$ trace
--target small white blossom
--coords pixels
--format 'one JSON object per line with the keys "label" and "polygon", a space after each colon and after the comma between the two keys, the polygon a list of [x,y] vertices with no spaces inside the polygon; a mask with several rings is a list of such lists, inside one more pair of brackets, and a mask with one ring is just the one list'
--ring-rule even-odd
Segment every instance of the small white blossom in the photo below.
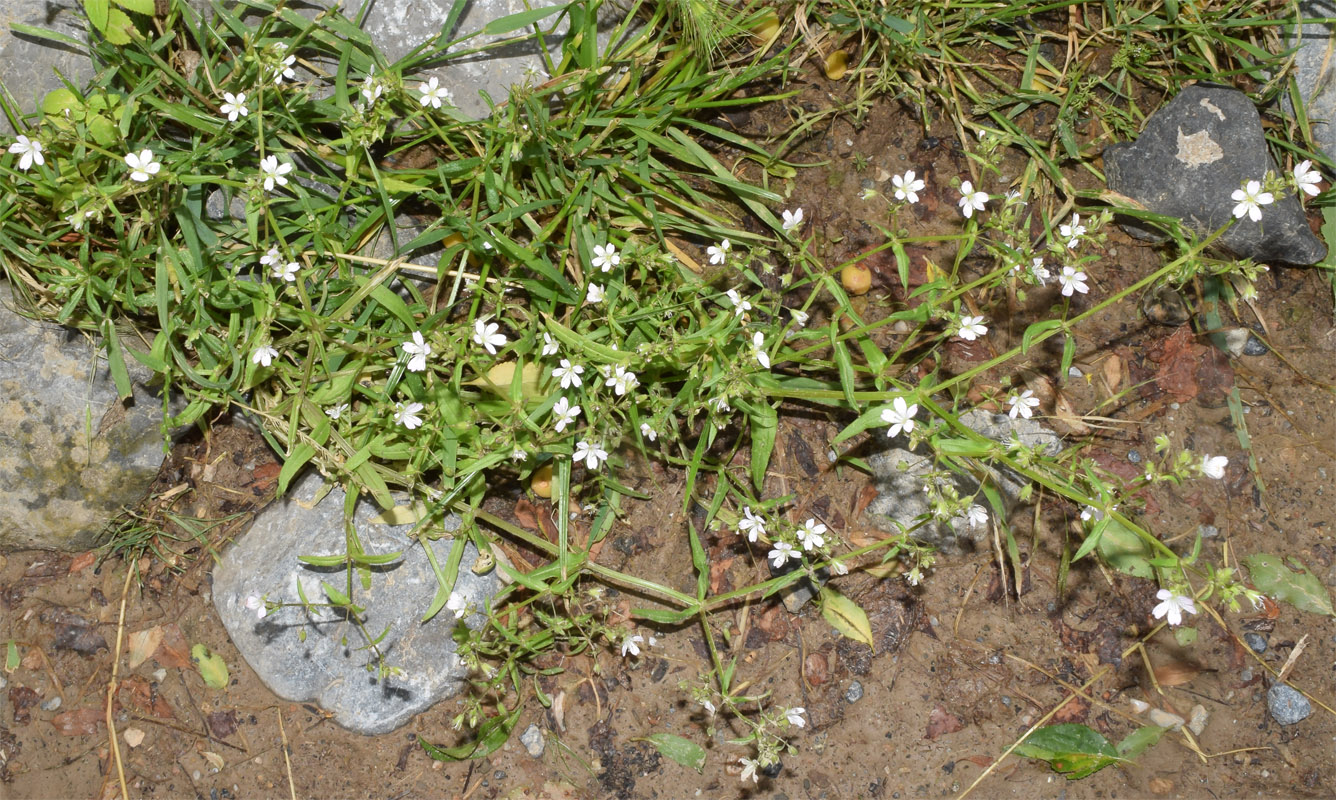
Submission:
{"label": "small white blossom", "polygon": [[916,566],[903,575],[906,581],[910,586],[916,587],[921,583],[923,576],[922,569]]}
{"label": "small white blossom", "polygon": [[337,420],[340,419],[341,415],[349,409],[349,403],[341,403],[326,409],[325,412],[328,417],[333,420]]}
{"label": "small white blossom", "polygon": [[708,712],[712,718],[716,713],[716,708],[714,704],[709,700],[702,700],[701,704]]}
{"label": "small white blossom", "polygon": [[558,352],[559,348],[558,342],[552,337],[550,333],[545,332],[543,335],[544,343],[541,352],[541,356],[547,356],[554,355]]}
{"label": "small white blossom", "polygon": [[987,510],[982,505],[974,504],[967,509],[966,516],[968,524],[972,527],[978,527],[986,524],[989,518]]}
{"label": "small white blossom", "polygon": [[798,529],[797,534],[803,549],[809,551],[823,547],[825,543],[824,536],[828,528],[823,524],[817,523],[814,519],[810,518],[805,521],[802,527]]}
{"label": "small white blossom", "polygon": [[445,607],[457,617],[462,616],[466,608],[466,600],[464,596],[457,591],[451,591]]}
{"label": "small white blossom", "polygon": [[405,354],[411,356],[406,368],[410,372],[423,372],[426,367],[426,358],[431,354],[432,350],[419,331],[414,331],[411,340],[403,342],[401,347]]}
{"label": "small white blossom", "polygon": [[737,289],[730,289],[725,293],[732,305],[734,309],[735,316],[740,316],[748,311],[752,310],[752,304],[746,299],[742,297]]}
{"label": "small white blossom", "polygon": [[591,264],[605,273],[609,272],[613,267],[619,265],[621,258],[613,244],[609,243],[605,245],[595,245],[594,249],[595,256]]}
{"label": "small white blossom", "polygon": [[1241,219],[1246,215],[1254,222],[1260,222],[1262,215],[1261,206],[1268,205],[1274,202],[1274,197],[1272,193],[1263,191],[1261,183],[1255,180],[1248,180],[1243,188],[1237,189],[1231,194],[1231,199],[1237,203],[1232,212],[1235,218]]}
{"label": "small white blossom", "polygon": [[623,396],[629,391],[633,390],[640,385],[637,377],[634,373],[627,370],[625,366],[618,365],[615,369],[614,373],[606,378],[604,386],[613,387],[614,391],[617,396]]}
{"label": "small white blossom", "polygon": [[289,55],[280,61],[273,69],[275,85],[280,85],[284,79],[295,80],[295,74],[293,68],[296,59],[294,55]]}
{"label": "small white blossom", "polygon": [[1311,160],[1305,160],[1296,165],[1293,171],[1293,175],[1298,189],[1310,196],[1317,196],[1320,192],[1318,185],[1323,178],[1318,171],[1311,169]]}
{"label": "small white blossom", "polygon": [[759,783],[759,778],[757,771],[760,765],[758,761],[753,759],[744,758],[739,759],[742,769],[740,776],[740,780],[744,782],[749,778],[755,783]]}
{"label": "small white blossom", "polygon": [[645,438],[652,442],[656,441],[658,433],[648,422],[641,422],[639,428],[641,435]]}
{"label": "small white blossom", "polygon": [[575,420],[581,410],[580,405],[571,405],[566,397],[562,396],[554,405],[552,411],[555,422],[554,426],[557,432],[563,432],[565,428]]}
{"label": "small white blossom", "polygon": [[270,345],[257,347],[253,353],[252,358],[252,362],[264,367],[269,367],[273,359],[278,357],[278,351]]}
{"label": "small white blossom", "polygon": [[[1098,522],[1104,519],[1106,515],[1106,510],[1100,509],[1090,505],[1086,505],[1079,516],[1082,521],[1091,521]],[[1111,511],[1116,510],[1116,505],[1108,507],[1107,511]]]}
{"label": "small white blossom", "polygon": [[263,266],[272,266],[277,265],[281,261],[282,255],[277,247],[270,247],[264,256],[260,256],[259,263]]}
{"label": "small white blossom", "polygon": [[600,285],[591,283],[587,288],[587,292],[585,300],[586,304],[596,304],[604,302],[606,295],[604,288]]}
{"label": "small white blossom", "polygon": [[640,649],[638,645],[644,641],[643,636],[636,634],[632,635],[628,634],[624,639],[621,645],[621,657],[640,656]]}
{"label": "small white blossom", "polygon": [[441,109],[443,102],[451,102],[451,92],[446,88],[441,86],[437,77],[433,76],[427,81],[419,84],[418,90],[421,94],[419,101],[422,106],[430,106],[436,109]]}
{"label": "small white blossom", "polygon": [[794,549],[792,545],[781,541],[774,544],[773,549],[769,550],[768,557],[775,568],[780,568],[789,559],[797,559],[801,557],[799,552]]}
{"label": "small white blossom", "polygon": [[987,334],[987,328],[983,323],[985,319],[981,316],[975,316],[963,315],[956,335],[967,341],[972,341]]}
{"label": "small white blossom", "polygon": [[717,245],[712,245],[707,248],[707,253],[710,265],[716,265],[723,264],[731,247],[730,241],[725,238]]}
{"label": "small white blossom", "polygon": [[567,389],[572,386],[579,387],[583,384],[580,375],[584,373],[584,368],[580,365],[573,364],[569,359],[562,358],[559,368],[553,369],[553,376],[560,380],[560,384],[563,389]]}
{"label": "small white blossom", "polygon": [[1154,607],[1152,614],[1155,619],[1167,618],[1169,626],[1176,626],[1181,624],[1183,611],[1192,614],[1197,614],[1193,597],[1177,595],[1166,589],[1160,589],[1155,596],[1162,602]]}
{"label": "small white blossom", "polygon": [[908,433],[913,431],[915,425],[914,418],[918,409],[918,404],[908,405],[903,397],[895,397],[891,408],[883,409],[880,415],[881,420],[891,426],[887,433],[888,438],[892,438],[903,432]]}
{"label": "small white blossom", "polygon": [[275,185],[286,186],[289,180],[284,176],[293,170],[293,165],[289,162],[280,164],[276,156],[270,155],[261,159],[260,165],[264,188],[266,192],[273,191]]}
{"label": "small white blossom", "polygon": [[383,87],[380,81],[374,77],[374,65],[364,80],[360,92],[368,107],[381,97],[383,91]]}
{"label": "small white blossom", "polygon": [[892,178],[892,183],[895,188],[893,193],[896,199],[913,204],[917,203],[919,199],[917,192],[922,191],[925,187],[925,182],[921,179],[917,179],[914,170],[908,170],[902,176],[898,175]]}
{"label": "small white blossom", "polygon": [[489,317],[485,316],[475,320],[472,341],[484,347],[489,354],[495,355],[498,347],[503,347],[507,341],[505,335],[499,332],[499,323],[487,321]]}
{"label": "small white blossom", "polygon": [[1228,464],[1228,459],[1224,456],[1215,456],[1205,455],[1202,460],[1201,469],[1202,473],[1211,478],[1219,480],[1225,478],[1225,470]]}
{"label": "small white blossom", "polygon": [[1043,258],[1041,257],[1035,257],[1032,261],[1030,271],[1040,286],[1046,285],[1046,281],[1051,277],[1051,273],[1045,268]]}
{"label": "small white blossom", "polygon": [[1070,224],[1060,225],[1059,230],[1060,235],[1067,240],[1065,245],[1070,249],[1074,248],[1079,244],[1081,236],[1085,234],[1086,230],[1085,226],[1079,225],[1079,215],[1074,213]]}
{"label": "small white blossom", "polygon": [[247,116],[249,112],[245,105],[246,93],[239,93],[235,94],[228,92],[223,92],[224,102],[219,107],[222,114],[226,115],[230,122],[236,122],[239,116]]}
{"label": "small white blossom", "polygon": [[805,327],[810,317],[809,313],[799,310],[790,310],[795,327],[800,328]]}
{"label": "small white blossom", "polygon": [[23,135],[18,135],[15,142],[8,147],[8,153],[20,155],[18,166],[20,170],[28,170],[34,163],[40,166],[44,165],[43,146],[41,142]]}
{"label": "small white blossom", "polygon": [[806,721],[803,716],[805,713],[805,707],[793,707],[785,710],[784,715],[786,720],[789,724],[799,728],[805,727]]}
{"label": "small white blossom", "polygon": [[289,262],[285,264],[274,263],[271,269],[270,276],[288,282],[295,282],[297,273],[300,268],[298,262]]}
{"label": "small white blossom", "polygon": [[743,511],[743,516],[738,522],[738,528],[740,533],[745,533],[750,542],[756,542],[759,536],[766,534],[764,518],[754,513],[749,506],[744,506]]}
{"label": "small white blossom", "polygon": [[1011,407],[1007,414],[1014,420],[1019,416],[1028,419],[1032,417],[1034,408],[1038,407],[1040,402],[1032,390],[1027,389],[1020,393],[1014,392],[1009,396],[1008,401]]}
{"label": "small white blossom", "polygon": [[1087,274],[1070,266],[1064,266],[1058,280],[1062,287],[1061,294],[1069,298],[1075,293],[1084,294],[1088,292],[1088,286],[1085,282],[1087,278]]}
{"label": "small white blossom", "polygon": [[144,149],[137,153],[130,153],[124,156],[124,162],[131,168],[130,179],[137,182],[146,182],[150,180],[151,176],[157,174],[161,168],[161,164],[155,160],[153,151],[149,149]]}
{"label": "small white blossom", "polygon": [[841,561],[832,561],[830,566],[833,573],[838,576],[847,575],[849,571],[848,566]]}
{"label": "small white blossom", "polygon": [[256,613],[258,619],[264,619],[267,615],[268,611],[267,604],[261,596],[251,595],[246,597],[244,604],[246,608]]}
{"label": "small white blossom", "polygon": [[798,228],[803,224],[804,213],[802,207],[795,210],[797,211],[784,210],[782,213],[783,220],[782,225],[783,230],[787,232]]}
{"label": "small white blossom", "polygon": [[601,463],[607,460],[608,454],[599,443],[580,440],[577,444],[573,459],[577,463],[584,460],[589,470],[597,470]]}
{"label": "small white blossom", "polygon": [[417,414],[425,409],[423,404],[416,402],[411,402],[407,403],[397,402],[395,410],[394,419],[397,424],[401,425],[409,430],[413,430],[421,426],[422,420]]}
{"label": "small white blossom", "polygon": [[769,369],[771,364],[770,359],[764,348],[764,336],[760,331],[756,331],[753,335],[752,342],[754,351],[754,355],[758,363],[765,369]]}
{"label": "small white blossom", "polygon": [[510,458],[514,463],[522,463],[528,460],[529,453],[517,445],[512,451]]}
{"label": "small white blossom", "polygon": [[707,403],[715,413],[724,413],[732,410],[730,405],[727,401],[727,397],[716,397],[708,400]]}
{"label": "small white blossom", "polygon": [[976,210],[981,211],[985,209],[985,205],[989,198],[987,193],[975,190],[971,181],[962,181],[960,188],[961,197],[958,203],[964,216],[969,219]]}

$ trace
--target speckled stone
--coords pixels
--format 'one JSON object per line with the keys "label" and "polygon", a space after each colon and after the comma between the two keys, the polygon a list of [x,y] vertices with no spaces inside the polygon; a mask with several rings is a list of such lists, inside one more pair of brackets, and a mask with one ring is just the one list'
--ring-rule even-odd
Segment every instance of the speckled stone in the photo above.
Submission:
{"label": "speckled stone", "polygon": [[1268,708],[1272,716],[1279,724],[1286,725],[1296,724],[1311,715],[1312,709],[1310,701],[1301,693],[1289,686],[1278,682],[1272,686],[1267,694]]}

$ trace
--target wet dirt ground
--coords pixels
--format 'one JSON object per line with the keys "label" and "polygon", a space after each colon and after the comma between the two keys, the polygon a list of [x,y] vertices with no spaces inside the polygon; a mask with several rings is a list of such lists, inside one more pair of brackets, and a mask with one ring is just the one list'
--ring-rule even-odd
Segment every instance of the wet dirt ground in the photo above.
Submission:
{"label": "wet dirt ground", "polygon": [[[1075,565],[1059,598],[1056,574],[1064,537],[1078,534],[1073,506],[1047,498],[1021,526],[1023,581],[1018,593],[1005,591],[990,548],[943,557],[919,588],[855,571],[837,585],[871,615],[876,652],[838,636],[810,604],[793,616],[777,600],[739,605],[725,613],[740,679],[809,714],[779,772],[756,783],[739,781],[737,727],[706,741],[706,712],[679,688],[707,664],[699,628],[657,630],[659,644],[635,662],[605,651],[566,659],[542,688],[564,711],[526,707],[508,744],[487,759],[463,764],[435,763],[417,746],[417,736],[446,745],[461,740],[449,723],[460,707],[449,699],[391,735],[364,737],[345,732],[310,705],[287,703],[270,694],[232,648],[209,602],[210,549],[187,536],[175,573],[161,560],[144,559],[125,594],[126,563],[80,555],[22,552],[0,557],[0,639],[18,639],[23,658],[0,692],[0,796],[18,798],[119,797],[104,719],[115,641],[155,627],[165,634],[152,656],[132,667],[123,644],[113,715],[127,780],[135,797],[562,798],[894,798],[958,796],[1039,719],[1087,723],[1115,741],[1136,727],[1129,697],[1185,715],[1198,703],[1210,714],[1196,752],[1172,733],[1130,765],[1069,782],[1041,762],[1007,757],[971,795],[991,798],[1330,797],[1336,784],[1336,716],[1319,707],[1299,725],[1279,726],[1267,714],[1265,661],[1276,669],[1308,635],[1290,679],[1330,706],[1336,637],[1331,621],[1284,605],[1225,617],[1226,629],[1202,616],[1198,643],[1182,649],[1164,632],[1142,650],[1131,648],[1149,623],[1155,587],[1084,560]],[[1139,516],[1174,547],[1186,548],[1198,526],[1212,526],[1203,555],[1217,564],[1262,551],[1300,557],[1328,587],[1336,584],[1332,477],[1336,470],[1336,334],[1331,287],[1316,269],[1275,268],[1259,282],[1257,307],[1274,354],[1226,359],[1183,327],[1151,323],[1131,299],[1078,328],[1080,378],[1060,379],[1056,353],[1037,350],[1010,374],[1042,387],[1047,420],[1107,469],[1130,479],[1162,433],[1180,447],[1229,456],[1227,478],[1147,491]],[[929,183],[908,232],[948,232],[960,224],[949,180],[970,174],[954,132],[937,122],[926,133],[905,107],[882,99],[861,127],[842,119],[814,133],[791,158],[825,164],[800,171],[789,206],[805,207],[829,265],[880,243],[878,210],[858,198],[867,179],[889,194],[889,175],[915,168]],[[262,438],[222,420],[212,431],[178,445],[159,482],[163,508],[206,520],[240,515],[202,534],[214,546],[242,530],[247,516],[271,494],[278,467]],[[783,422],[768,493],[796,492],[793,518],[817,515],[847,538],[872,532],[859,513],[869,498],[867,476],[827,460],[828,443],[846,422],[809,409]],[[680,517],[681,477],[645,463],[638,484],[653,490],[653,501],[631,503],[599,558],[606,564],[684,587],[694,582]],[[1008,296],[989,297],[990,336],[944,349],[944,369],[957,370],[1004,351],[1055,301],[1053,288],[1022,304]],[[1156,249],[1114,231],[1077,311],[1147,274],[1162,262]],[[728,530],[707,539],[713,590],[724,591],[769,577],[765,555]],[[810,74],[802,95],[739,122],[742,131],[760,135],[802,104],[820,104],[849,89]],[[709,746],[702,774],[660,756],[643,736],[669,731]],[[187,656],[193,643],[205,643],[225,658],[233,679],[222,691],[206,688]],[[873,258],[874,289],[860,302],[869,314],[893,306],[894,264]],[[1221,392],[1238,385],[1258,470],[1251,472]],[[1086,429],[1075,416],[1051,417],[1057,401],[1104,419]],[[542,757],[528,754],[518,736],[532,724],[544,735]],[[1263,635],[1268,648],[1256,655],[1239,641],[1245,630]],[[516,496],[494,498],[490,508],[515,520]],[[940,253],[912,250],[915,270]],[[624,613],[632,600],[613,592],[608,601]],[[984,374],[978,386],[997,386],[1003,375]],[[1097,675],[1084,697],[1062,702]]]}

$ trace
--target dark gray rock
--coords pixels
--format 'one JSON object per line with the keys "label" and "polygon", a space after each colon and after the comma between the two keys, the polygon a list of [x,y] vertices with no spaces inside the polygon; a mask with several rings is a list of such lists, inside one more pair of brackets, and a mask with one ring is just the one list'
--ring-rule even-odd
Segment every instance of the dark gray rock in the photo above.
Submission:
{"label": "dark gray rock", "polygon": [[1284,683],[1277,683],[1272,686],[1267,694],[1268,709],[1273,718],[1280,724],[1285,725],[1295,724],[1307,718],[1312,712],[1311,702],[1301,693]]}
{"label": "dark gray rock", "polygon": [[[1336,61],[1333,57],[1333,37],[1336,27],[1318,22],[1302,25],[1290,41],[1290,46],[1297,46],[1292,74],[1303,102],[1313,139],[1329,160],[1336,156]],[[1298,4],[1299,17],[1305,19],[1336,18],[1336,3],[1332,0],[1302,0]],[[1287,91],[1283,96],[1283,104],[1287,111],[1293,112]]]}
{"label": "dark gray rock", "polygon": [[[353,522],[366,553],[404,552],[402,559],[373,571],[370,590],[357,585],[354,602],[365,607],[365,628],[375,636],[389,628],[379,646],[390,664],[402,672],[379,681],[374,656],[362,648],[361,633],[332,609],[279,608],[261,619],[247,603],[250,597],[266,597],[270,602],[299,603],[298,580],[311,603],[325,602],[322,580],[344,589],[343,571],[305,566],[297,560],[301,555],[329,555],[344,552],[343,490],[335,488],[313,508],[309,506],[321,484],[321,477],[313,471],[297,482],[287,497],[261,512],[248,532],[228,550],[214,572],[213,604],[241,655],[275,694],[294,702],[315,700],[343,726],[363,734],[390,732],[440,700],[460,691],[468,670],[458,657],[452,634],[457,618],[447,607],[426,623],[420,621],[435,595],[438,584],[422,546],[405,538],[410,526],[392,526],[371,522],[379,513],[372,503],[359,501]],[[464,620],[474,630],[483,624],[490,599],[500,587],[495,569],[478,576],[471,570],[479,554],[471,542],[466,547],[455,588],[472,612]],[[445,538],[430,543],[440,564],[446,564],[453,542]],[[461,522],[453,515],[446,520],[446,530],[456,530]]]}
{"label": "dark gray rock", "polygon": [[1267,647],[1266,639],[1256,632],[1248,632],[1244,634],[1244,639],[1249,648],[1256,653],[1262,653],[1266,651]]}
{"label": "dark gray rock", "polygon": [[163,412],[161,397],[148,387],[152,375],[126,355],[134,391],[132,400],[121,402],[104,360],[85,335],[56,324],[33,321],[17,313],[9,284],[0,284],[0,435],[0,550],[35,548],[80,551],[95,546],[111,520],[143,499],[156,477],[164,457]]}
{"label": "dark gray rock", "polygon": [[[1153,212],[1178,218],[1203,238],[1233,220],[1231,194],[1249,180],[1262,181],[1269,173],[1278,174],[1268,150],[1257,110],[1245,94],[1231,88],[1199,84],[1187,88],[1151,116],[1137,142],[1111,145],[1103,151],[1108,188],[1138,201]],[[1302,207],[1292,193],[1278,191],[1275,203],[1265,206],[1259,223],[1246,217],[1236,221],[1215,243],[1224,251],[1260,262],[1284,262],[1307,265],[1324,259],[1327,249],[1310,230]],[[1129,223],[1124,225],[1130,233],[1148,235],[1148,229]]]}

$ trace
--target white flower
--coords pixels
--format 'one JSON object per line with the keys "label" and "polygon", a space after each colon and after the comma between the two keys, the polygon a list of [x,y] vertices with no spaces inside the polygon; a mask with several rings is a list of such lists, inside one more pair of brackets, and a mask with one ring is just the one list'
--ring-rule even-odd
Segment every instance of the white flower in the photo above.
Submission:
{"label": "white flower", "polygon": [[799,310],[790,310],[795,327],[800,328],[805,327],[809,319],[810,315],[806,312]]}
{"label": "white flower", "polygon": [[246,597],[244,604],[246,608],[256,613],[258,619],[264,619],[268,612],[267,604],[261,596],[251,595]]}
{"label": "white flower", "polygon": [[716,710],[715,705],[709,700],[701,700],[701,705],[707,710],[711,717],[715,716]]}
{"label": "white flower", "polygon": [[796,533],[804,550],[810,551],[825,546],[824,535],[827,531],[827,527],[823,524],[818,523],[810,517]]}
{"label": "white flower", "polygon": [[1076,293],[1084,294],[1088,292],[1088,286],[1085,282],[1087,278],[1087,274],[1070,266],[1064,266],[1058,280],[1062,287],[1061,295],[1069,297]]}
{"label": "white flower", "polygon": [[429,80],[420,84],[417,88],[422,95],[419,99],[420,105],[425,106],[429,105],[436,109],[441,109],[443,102],[451,101],[451,94],[448,89],[440,85],[438,77],[432,76]]}
{"label": "white flower", "polygon": [[640,432],[642,436],[652,442],[656,440],[658,435],[656,430],[646,422],[641,422],[639,428]]}
{"label": "white flower", "polygon": [[965,217],[970,218],[975,210],[982,211],[989,198],[987,193],[975,190],[971,181],[962,181],[960,188],[961,197],[958,203]]}
{"label": "white flower", "polygon": [[803,717],[805,711],[805,707],[793,707],[785,710],[784,715],[789,724],[799,728],[805,727],[806,721]]}
{"label": "white flower", "polygon": [[286,282],[295,282],[297,273],[300,267],[297,262],[289,262],[285,264],[274,263],[270,273],[271,277],[280,279]]}
{"label": "white flower", "polygon": [[416,429],[422,425],[422,419],[416,415],[424,409],[424,404],[416,402],[410,402],[406,404],[397,402],[394,417],[396,424],[401,425],[410,430]]}
{"label": "white flower", "polygon": [[971,527],[978,527],[987,523],[989,517],[986,509],[982,505],[974,504],[967,509],[966,515],[968,523]]}
{"label": "white flower", "polygon": [[896,199],[913,204],[917,203],[919,199],[917,192],[921,191],[926,187],[923,179],[917,179],[914,170],[909,170],[902,176],[896,176],[892,177],[892,183],[895,188],[893,193]]}
{"label": "white flower", "polygon": [[503,347],[507,341],[505,335],[499,332],[500,325],[495,322],[488,322],[489,317],[485,316],[476,320],[474,324],[474,333],[472,337],[473,342],[483,346],[489,354],[495,355],[498,347]]}
{"label": "white flower", "polygon": [[798,228],[803,224],[804,213],[802,208],[798,208],[796,211],[784,210],[782,213],[783,220],[782,225],[783,230],[787,232]]}
{"label": "white flower", "polygon": [[[295,74],[293,70],[293,66],[296,60],[294,55],[289,55],[273,67],[275,85],[281,84],[284,78],[291,80],[295,80]],[[286,45],[281,46],[286,47]]]}
{"label": "white flower", "polygon": [[513,462],[522,463],[528,460],[529,454],[523,448],[516,446],[512,451],[510,458]]}
{"label": "white flower", "polygon": [[801,557],[799,552],[794,549],[792,545],[781,541],[774,544],[773,549],[769,550],[768,557],[775,568],[780,568],[789,558],[796,559]]}
{"label": "white flower", "polygon": [[259,346],[254,352],[251,359],[253,363],[266,367],[270,366],[274,358],[278,357],[278,351],[270,345]]}
{"label": "white flower", "polygon": [[582,380],[579,376],[585,371],[582,366],[574,364],[568,359],[563,358],[559,367],[553,370],[553,376],[560,380],[560,384],[563,389],[567,389],[572,386],[579,387],[582,385]]}
{"label": "white flower", "polygon": [[279,164],[277,157],[272,154],[261,159],[260,166],[265,191],[272,191],[275,185],[286,186],[289,180],[284,176],[293,170],[293,164],[288,163]]}
{"label": "white flower", "polygon": [[261,256],[258,262],[263,266],[273,266],[278,264],[283,257],[277,247],[270,247],[265,255]]}
{"label": "white flower", "polygon": [[563,432],[566,427],[574,421],[580,412],[581,408],[579,405],[571,405],[566,397],[562,396],[554,405],[552,411],[555,421],[555,428],[557,432]]}
{"label": "white flower", "polygon": [[1311,169],[1311,160],[1306,160],[1301,162],[1294,167],[1293,174],[1298,189],[1310,196],[1315,196],[1320,193],[1318,185],[1323,177],[1318,171]]}
{"label": "white flower", "polygon": [[604,302],[606,294],[603,286],[591,283],[587,288],[587,292],[585,300],[586,304],[596,304]]}
{"label": "white flower", "polygon": [[605,245],[594,245],[595,258],[591,261],[593,266],[598,268],[605,274],[620,263],[620,257],[614,245],[609,243]]}
{"label": "white flower", "polygon": [[742,770],[740,776],[740,780],[744,782],[749,778],[755,783],[759,783],[759,777],[757,771],[760,763],[756,760],[745,758],[739,758],[739,762],[742,766]]}
{"label": "white flower", "polygon": [[754,351],[754,355],[758,363],[765,369],[769,369],[771,364],[770,359],[764,348],[764,336],[760,331],[756,331],[753,335],[752,342]]}
{"label": "white flower", "polygon": [[577,463],[583,460],[586,464],[587,468],[591,470],[596,470],[602,462],[606,461],[608,457],[607,451],[602,448],[601,443],[592,443],[587,440],[580,440],[577,444],[573,459]]}
{"label": "white flower", "polygon": [[1201,470],[1203,474],[1211,478],[1219,480],[1225,478],[1225,470],[1228,464],[1228,459],[1224,456],[1213,456],[1207,455],[1202,458]]}
{"label": "white flower", "polygon": [[849,570],[846,564],[841,561],[832,561],[830,566],[833,573],[838,576],[848,575]]}
{"label": "white flower", "polygon": [[1041,257],[1035,257],[1032,261],[1030,269],[1031,273],[1038,282],[1040,286],[1044,286],[1047,280],[1051,277],[1051,273],[1045,268],[1043,258]]}
{"label": "white flower", "polygon": [[629,656],[638,656],[640,653],[639,643],[644,641],[643,636],[636,634],[632,635],[628,634],[624,639],[621,645],[621,655],[625,658]]}
{"label": "white flower", "polygon": [[1072,222],[1068,225],[1059,225],[1059,234],[1067,240],[1066,245],[1069,249],[1076,247],[1080,240],[1080,237],[1086,233],[1086,227],[1079,224],[1079,215],[1073,213]]}
{"label": "white flower", "polygon": [[740,533],[746,533],[747,537],[750,542],[756,542],[759,536],[766,534],[764,518],[753,513],[749,506],[744,506],[743,511],[743,516],[738,522],[738,528]]}
{"label": "white flower", "polygon": [[[1079,516],[1082,521],[1093,521],[1098,522],[1104,519],[1106,515],[1106,510],[1102,510],[1090,505],[1086,505]],[[1117,506],[1113,505],[1108,508],[1107,511],[1111,511],[1115,510]]]}
{"label": "white flower", "polygon": [[1023,200],[1021,193],[1017,190],[1012,190],[1005,193],[1005,201],[1007,205],[1016,204],[1023,206],[1027,205],[1026,201]]}
{"label": "white flower", "polygon": [[916,423],[913,419],[917,412],[918,404],[908,405],[903,397],[896,397],[891,408],[883,409],[880,414],[881,420],[891,426],[887,433],[888,439],[900,434],[902,430],[907,433],[912,432]]}
{"label": "white flower", "polygon": [[623,365],[617,365],[614,373],[606,378],[605,382],[605,386],[613,387],[614,391],[617,396],[623,396],[629,391],[634,389],[640,385],[637,377],[634,373],[629,371]]}
{"label": "white flower", "polygon": [[130,178],[137,182],[146,182],[150,180],[151,176],[157,174],[161,168],[161,164],[154,160],[154,153],[149,149],[144,149],[137,153],[130,153],[124,156],[124,162],[131,168]]}
{"label": "white flower", "polygon": [[234,94],[229,92],[224,92],[223,96],[225,102],[220,105],[220,112],[227,116],[229,122],[235,122],[239,116],[247,116],[249,112],[245,105],[246,95],[245,93]]}
{"label": "white flower", "polygon": [[1027,389],[1020,393],[1014,392],[1009,396],[1008,401],[1011,407],[1008,413],[1011,419],[1015,419],[1019,416],[1028,419],[1032,417],[1034,408],[1038,407],[1040,403],[1039,399],[1035,397],[1032,390]]}
{"label": "white flower", "polygon": [[542,356],[554,355],[558,352],[559,348],[558,342],[546,331],[543,335],[544,343],[541,352]]}
{"label": "white flower", "polygon": [[344,412],[346,412],[349,408],[349,403],[341,403],[326,409],[325,412],[328,417],[333,420],[338,420]]}
{"label": "white flower", "polygon": [[411,340],[402,343],[401,347],[405,353],[411,357],[407,365],[407,371],[412,372],[421,372],[425,370],[426,364],[426,359],[432,352],[430,345],[426,343],[420,331],[414,331]]}
{"label": "white flower", "polygon": [[374,67],[372,67],[364,81],[360,92],[369,107],[383,94],[383,87],[378,79],[374,79]]}
{"label": "white flower", "polygon": [[44,165],[43,146],[41,142],[30,138],[25,135],[18,135],[15,142],[8,147],[8,153],[20,155],[18,166],[20,170],[27,170],[35,163],[40,166]]}
{"label": "white flower", "polygon": [[742,298],[737,289],[731,289],[726,292],[726,296],[734,307],[735,316],[740,316],[748,311],[752,310],[752,304],[746,299]]}
{"label": "white flower", "polygon": [[707,404],[716,413],[724,413],[732,410],[725,396],[708,399]]}
{"label": "white flower", "polygon": [[1243,188],[1234,190],[1230,198],[1237,203],[1232,212],[1235,218],[1241,219],[1246,215],[1254,222],[1259,222],[1262,216],[1261,206],[1270,204],[1274,202],[1274,197],[1272,193],[1262,191],[1262,184],[1255,180],[1248,180]]}
{"label": "white flower", "polygon": [[466,599],[462,594],[456,591],[451,591],[445,607],[457,617],[462,616],[466,606]]}
{"label": "white flower", "polygon": [[731,247],[730,241],[725,238],[717,245],[713,245],[707,248],[707,253],[709,257],[709,263],[712,265],[724,264],[727,254]]}
{"label": "white flower", "polygon": [[1154,607],[1152,614],[1155,619],[1167,618],[1169,626],[1176,626],[1182,623],[1182,612],[1197,614],[1193,597],[1177,595],[1165,589],[1160,589],[1155,596],[1162,602]]}
{"label": "white flower", "polygon": [[916,587],[921,583],[923,576],[922,570],[917,565],[904,575],[905,580],[910,585]]}
{"label": "white flower", "polygon": [[957,335],[964,340],[971,341],[983,336],[987,333],[987,327],[983,324],[984,318],[981,316],[972,316],[966,315],[961,317],[960,324]]}

